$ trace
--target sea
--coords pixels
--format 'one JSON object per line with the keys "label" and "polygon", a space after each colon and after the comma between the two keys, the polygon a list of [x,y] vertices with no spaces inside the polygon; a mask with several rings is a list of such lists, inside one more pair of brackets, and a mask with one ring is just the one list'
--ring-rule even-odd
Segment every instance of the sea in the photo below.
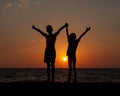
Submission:
{"label": "sea", "polygon": [[[47,80],[47,77],[46,68],[1,68],[0,71],[0,83],[17,82],[42,82]],[[120,69],[114,68],[116,69],[106,68],[77,68],[77,82],[82,82],[80,83],[84,82],[93,83],[100,82],[107,83],[111,82],[116,83],[120,83]],[[62,82],[60,83],[67,81],[68,73],[68,69],[66,68],[57,68],[55,72],[55,82]],[[72,71],[71,83],[72,81],[73,83],[73,75],[74,75]]]}

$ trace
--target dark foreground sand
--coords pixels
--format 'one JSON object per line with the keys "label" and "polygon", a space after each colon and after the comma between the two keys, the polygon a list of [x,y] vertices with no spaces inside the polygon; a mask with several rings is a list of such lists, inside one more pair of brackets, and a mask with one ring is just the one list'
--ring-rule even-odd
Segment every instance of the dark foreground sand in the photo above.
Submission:
{"label": "dark foreground sand", "polygon": [[[120,84],[118,83],[66,83],[54,82],[56,83],[48,82],[50,83],[46,82],[16,82],[12,83],[0,83],[0,90],[1,94],[5,94],[3,95],[0,96],[4,96],[6,94],[9,94],[10,96],[15,95],[15,96],[22,95],[28,95],[26,96],[30,95],[35,96],[37,95],[42,96],[61,96],[59,95],[66,96],[72,95],[75,96],[81,96],[79,95],[83,96],[89,94],[94,94],[103,95],[103,93],[107,93],[108,94],[112,92],[113,93],[118,95],[118,92],[120,95]],[[85,95],[80,95],[83,94]]]}

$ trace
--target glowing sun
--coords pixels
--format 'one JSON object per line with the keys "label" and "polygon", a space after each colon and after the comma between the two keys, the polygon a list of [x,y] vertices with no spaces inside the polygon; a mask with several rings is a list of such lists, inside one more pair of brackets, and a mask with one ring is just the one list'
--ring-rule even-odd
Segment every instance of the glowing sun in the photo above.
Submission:
{"label": "glowing sun", "polygon": [[67,62],[67,56],[65,56],[61,59],[65,62]]}

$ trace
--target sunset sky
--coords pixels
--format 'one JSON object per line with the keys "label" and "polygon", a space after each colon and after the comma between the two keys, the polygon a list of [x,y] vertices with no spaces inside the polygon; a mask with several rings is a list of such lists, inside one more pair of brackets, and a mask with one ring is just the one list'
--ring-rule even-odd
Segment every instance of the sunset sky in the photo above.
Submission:
{"label": "sunset sky", "polygon": [[[33,24],[37,27],[46,32],[46,25],[52,25],[55,32],[62,26],[67,22],[69,25],[69,33],[73,32],[76,33],[77,37],[84,32],[87,26],[91,26],[91,30],[82,38],[77,49],[77,54],[76,52],[77,60],[77,68],[120,68],[120,0],[0,0],[0,68],[46,68],[46,64],[44,62],[45,38],[40,34],[31,28]],[[56,46],[56,68],[68,68],[67,62],[62,60],[65,55],[66,57],[67,43],[67,38],[65,29],[63,29],[57,38],[55,48]]]}

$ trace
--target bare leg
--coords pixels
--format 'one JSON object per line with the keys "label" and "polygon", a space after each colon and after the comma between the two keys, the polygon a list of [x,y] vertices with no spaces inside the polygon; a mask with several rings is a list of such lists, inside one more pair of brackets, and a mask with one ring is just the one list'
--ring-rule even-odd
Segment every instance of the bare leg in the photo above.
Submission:
{"label": "bare leg", "polygon": [[50,63],[47,63],[47,80],[49,83],[50,79]]}
{"label": "bare leg", "polygon": [[68,57],[68,61],[69,69],[68,82],[70,82],[71,78],[72,65],[72,61],[70,57]]}
{"label": "bare leg", "polygon": [[55,65],[54,61],[51,65],[52,69],[52,82],[54,82],[54,78],[55,72]]}
{"label": "bare leg", "polygon": [[76,74],[77,76],[76,67],[76,57],[73,61],[73,65],[74,77],[74,82],[76,82]]}

